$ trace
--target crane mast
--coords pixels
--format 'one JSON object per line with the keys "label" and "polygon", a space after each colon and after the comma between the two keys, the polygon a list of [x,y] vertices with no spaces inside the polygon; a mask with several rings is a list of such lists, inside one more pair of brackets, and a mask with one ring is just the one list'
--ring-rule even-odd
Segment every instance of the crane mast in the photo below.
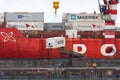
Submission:
{"label": "crane mast", "polygon": [[102,15],[102,17],[105,22],[105,30],[104,34],[105,32],[104,37],[105,38],[104,45],[101,47],[104,47],[102,48],[106,50],[100,50],[103,51],[104,55],[105,56],[109,56],[107,55],[112,56],[116,53],[117,49],[116,51],[115,40],[115,21],[117,18],[117,4],[120,2],[117,0],[103,0],[104,4],[105,5],[100,5],[100,11]]}

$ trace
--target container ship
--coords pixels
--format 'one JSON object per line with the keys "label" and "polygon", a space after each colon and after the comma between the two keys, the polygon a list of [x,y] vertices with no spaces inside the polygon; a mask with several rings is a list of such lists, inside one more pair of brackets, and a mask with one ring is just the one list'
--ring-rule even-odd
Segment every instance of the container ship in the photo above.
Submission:
{"label": "container ship", "polygon": [[62,19],[62,23],[45,23],[44,20],[44,13],[42,12],[5,12],[0,14],[0,50],[0,79],[3,80],[120,80],[120,61],[119,63],[120,57],[120,28],[115,26],[115,22],[117,14],[117,10],[116,6],[119,2],[116,0],[104,0],[104,5],[100,6],[100,8],[101,14],[93,13],[63,13]]}

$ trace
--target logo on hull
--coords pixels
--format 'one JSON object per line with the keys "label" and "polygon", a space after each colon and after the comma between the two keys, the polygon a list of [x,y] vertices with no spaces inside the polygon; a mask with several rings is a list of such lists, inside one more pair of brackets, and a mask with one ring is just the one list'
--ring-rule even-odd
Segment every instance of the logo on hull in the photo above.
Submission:
{"label": "logo on hull", "polygon": [[0,33],[3,37],[4,38],[3,42],[11,41],[12,42],[16,42],[16,40],[13,36],[13,32],[5,33],[7,32],[0,32]]}
{"label": "logo on hull", "polygon": [[101,46],[101,52],[103,56],[114,56],[116,52],[116,48],[114,44],[105,44]]}

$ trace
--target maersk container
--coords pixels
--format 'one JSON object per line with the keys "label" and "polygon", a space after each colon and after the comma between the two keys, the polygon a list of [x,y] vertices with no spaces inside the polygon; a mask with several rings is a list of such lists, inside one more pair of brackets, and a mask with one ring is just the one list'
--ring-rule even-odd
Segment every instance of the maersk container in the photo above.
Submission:
{"label": "maersk container", "polygon": [[62,16],[62,20],[63,22],[74,21],[74,22],[77,21],[82,22],[83,21],[87,21],[85,22],[90,21],[88,22],[93,21],[103,21],[100,14],[86,13],[85,14],[81,13],[64,13]]}
{"label": "maersk container", "polygon": [[65,23],[44,23],[44,30],[48,31],[57,30],[65,30]]}
{"label": "maersk container", "polygon": [[6,12],[4,13],[5,15],[5,21],[8,22],[44,22],[44,13],[42,12]]}
{"label": "maersk container", "polygon": [[7,22],[6,27],[7,28],[17,28],[19,30],[43,30],[44,22]]}

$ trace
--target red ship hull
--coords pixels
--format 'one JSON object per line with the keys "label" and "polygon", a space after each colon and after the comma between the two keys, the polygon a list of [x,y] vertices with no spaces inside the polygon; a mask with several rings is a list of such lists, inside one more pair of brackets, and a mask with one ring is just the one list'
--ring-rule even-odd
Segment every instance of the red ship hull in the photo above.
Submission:
{"label": "red ship hull", "polygon": [[[49,49],[46,48],[46,38],[25,38],[21,32],[14,28],[1,28],[0,31],[1,35],[0,33],[0,58],[14,58],[21,59],[19,58],[24,59],[22,58],[31,59],[44,59],[61,58],[68,58],[72,57],[70,55],[61,53],[61,48]],[[120,39],[115,39],[116,52],[115,55],[108,57],[102,55],[101,52],[101,46],[105,43],[105,39],[98,39],[92,38],[94,39],[86,38],[66,38],[66,44],[64,48],[66,50],[70,52],[74,52],[73,49],[73,45],[76,44],[84,44],[86,46],[86,50],[84,54],[81,54],[88,58],[97,58],[101,59],[110,58],[120,58]],[[11,33],[13,34],[10,34]]]}

